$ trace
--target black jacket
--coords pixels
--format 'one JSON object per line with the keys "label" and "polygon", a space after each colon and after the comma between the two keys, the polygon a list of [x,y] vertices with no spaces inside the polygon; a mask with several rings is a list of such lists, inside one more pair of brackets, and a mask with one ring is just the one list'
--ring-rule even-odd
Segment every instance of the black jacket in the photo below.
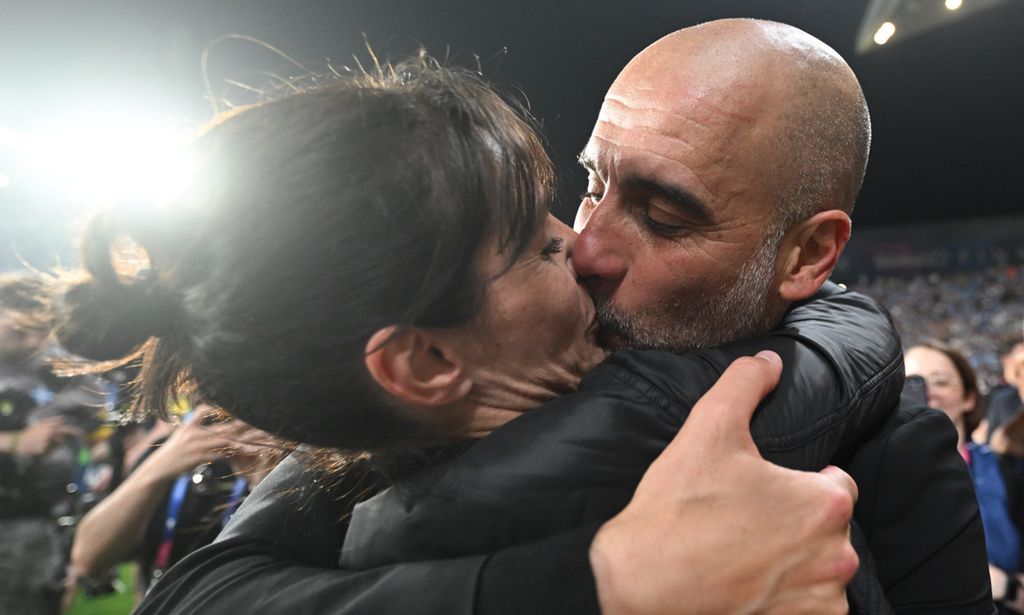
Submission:
{"label": "black jacket", "polygon": [[952,423],[945,414],[905,399],[873,436],[861,446],[850,460],[842,464],[859,485],[859,496],[853,515],[873,556],[877,576],[888,600],[896,613],[917,613],[930,615],[995,613],[991,595],[981,518],[969,473],[957,449],[957,435]]}
{"label": "black jacket", "polygon": [[[756,416],[751,428],[763,453],[794,468],[814,469],[831,460],[857,460],[856,445],[876,435],[886,441],[903,373],[899,345],[886,315],[865,298],[830,287],[823,298],[792,310],[775,336],[718,350],[678,357],[662,353],[619,353],[587,377],[581,393],[528,414],[480,442],[459,460],[403,482],[358,513],[345,556],[354,563],[376,566],[360,572],[334,568],[344,526],[331,522],[341,514],[335,496],[298,489],[276,502],[273,498],[297,478],[293,461],[281,467],[249,499],[220,541],[186,559],[158,584],[139,611],[145,613],[210,613],[237,605],[258,606],[265,612],[595,612],[594,586],[586,561],[587,547],[600,522],[624,506],[645,466],[678,428],[688,409],[734,357],[771,347],[781,353],[786,367],[782,383]],[[990,612],[986,582],[979,584],[974,570],[985,572],[983,544],[973,534],[980,526],[972,498],[941,498],[934,505],[925,502],[909,507],[923,519],[944,521],[963,511],[968,519],[955,552],[936,542],[922,549],[931,559],[971,573],[936,577],[967,612]],[[880,532],[874,526],[853,529],[865,563],[850,597],[868,612],[883,612],[886,607],[867,547]],[[362,514],[376,507],[381,511],[380,548],[368,547]],[[455,494],[455,524],[435,517],[435,493]],[[408,515],[386,511],[391,500],[415,504]],[[487,523],[478,522],[461,511],[485,511]],[[427,533],[407,532],[404,526],[410,518]],[[926,479],[932,468],[919,462],[913,466]],[[489,491],[509,506],[489,506]],[[913,599],[933,603],[929,594],[909,592]],[[571,406],[588,410],[575,418]],[[876,476],[884,476],[887,468],[876,468]],[[907,552],[912,562],[922,553]]]}
{"label": "black jacket", "polygon": [[818,470],[832,462],[845,460],[888,416],[898,401],[903,382],[902,355],[897,335],[883,310],[865,296],[830,287],[816,300],[793,308],[773,335],[682,355],[651,351],[615,353],[583,379],[579,393],[555,400],[501,427],[457,459],[418,473],[355,508],[341,561],[345,568],[362,569],[395,562],[485,553],[609,519],[627,505],[643,473],[676,434],[693,406],[735,359],[769,347],[783,356],[784,374],[780,384],[754,415],[750,430],[762,454],[770,461],[798,470]]}

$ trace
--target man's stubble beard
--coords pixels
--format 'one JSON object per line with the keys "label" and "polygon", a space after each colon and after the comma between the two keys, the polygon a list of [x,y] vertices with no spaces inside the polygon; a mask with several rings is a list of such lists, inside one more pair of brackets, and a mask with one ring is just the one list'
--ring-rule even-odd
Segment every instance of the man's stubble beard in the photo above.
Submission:
{"label": "man's stubble beard", "polygon": [[680,353],[697,349],[717,346],[730,341],[747,338],[766,333],[776,324],[769,298],[774,279],[776,259],[784,234],[774,229],[769,232],[751,258],[745,262],[732,285],[717,289],[711,289],[683,302],[666,302],[630,312],[619,312],[608,297],[594,296],[596,312],[606,339],[615,349],[656,349]]}

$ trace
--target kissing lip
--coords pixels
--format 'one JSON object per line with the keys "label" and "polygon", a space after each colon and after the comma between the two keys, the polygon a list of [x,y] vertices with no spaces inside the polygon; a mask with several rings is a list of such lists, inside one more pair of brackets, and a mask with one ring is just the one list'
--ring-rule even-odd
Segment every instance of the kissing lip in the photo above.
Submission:
{"label": "kissing lip", "polygon": [[[595,314],[590,323],[587,329],[586,334],[589,339],[606,351],[610,351],[614,349],[614,335],[607,328],[603,327],[600,321]],[[610,334],[612,334],[612,339],[608,339]]]}
{"label": "kissing lip", "polygon": [[589,322],[584,331],[584,337],[589,342],[602,347],[604,346],[601,339],[601,332],[600,323],[595,312],[590,318]]}
{"label": "kissing lip", "polygon": [[617,335],[613,332],[603,328],[599,328],[597,331],[597,335],[596,339],[598,344],[607,351],[611,352],[622,346],[621,342]]}

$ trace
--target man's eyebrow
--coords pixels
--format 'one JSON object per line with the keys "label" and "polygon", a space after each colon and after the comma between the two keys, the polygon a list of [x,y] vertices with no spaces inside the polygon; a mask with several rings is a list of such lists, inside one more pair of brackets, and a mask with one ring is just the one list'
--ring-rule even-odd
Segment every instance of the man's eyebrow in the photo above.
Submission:
{"label": "man's eyebrow", "polygon": [[583,167],[589,171],[597,174],[597,167],[596,162],[586,151],[582,151],[577,157],[577,162]]}
{"label": "man's eyebrow", "polygon": [[[710,224],[715,220],[709,207],[699,198],[690,191],[678,186],[668,184],[647,178],[634,176],[629,176],[622,180],[622,185],[628,188],[644,190],[658,195],[670,201],[691,217],[695,224]],[[592,173],[599,175],[595,159],[584,150],[578,155],[577,159],[580,165]]]}
{"label": "man's eyebrow", "polygon": [[631,189],[641,190],[656,194],[670,201],[692,219],[695,224],[710,224],[715,220],[709,207],[699,198],[687,189],[677,186],[664,183],[648,178],[632,176],[627,176],[621,180],[622,186]]}

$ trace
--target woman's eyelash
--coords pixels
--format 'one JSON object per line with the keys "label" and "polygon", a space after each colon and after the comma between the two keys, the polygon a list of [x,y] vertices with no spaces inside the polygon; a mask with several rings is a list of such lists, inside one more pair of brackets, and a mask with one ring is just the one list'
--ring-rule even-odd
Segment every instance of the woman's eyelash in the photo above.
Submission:
{"label": "woman's eyelash", "polygon": [[542,251],[542,256],[549,256],[560,253],[564,246],[564,240],[560,237],[552,236],[548,241]]}
{"label": "woman's eyelash", "polygon": [[593,191],[587,191],[580,194],[579,199],[581,200],[590,199],[595,200],[601,198],[601,193]]}

